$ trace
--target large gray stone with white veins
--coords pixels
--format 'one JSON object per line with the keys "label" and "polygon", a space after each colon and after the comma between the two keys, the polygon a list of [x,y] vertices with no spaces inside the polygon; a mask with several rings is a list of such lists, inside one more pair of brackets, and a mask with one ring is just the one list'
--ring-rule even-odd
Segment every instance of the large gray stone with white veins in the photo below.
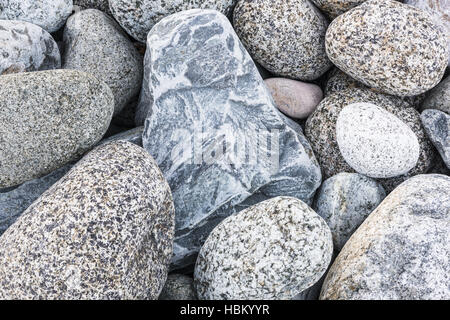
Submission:
{"label": "large gray stone with white veins", "polygon": [[40,1],[32,0],[0,0],[0,19],[9,20],[18,20],[30,22],[41,27],[50,33],[56,31],[62,27],[66,20],[72,12],[73,4],[73,0],[38,0]]}
{"label": "large gray stone with white veins", "polygon": [[421,108],[422,110],[429,109],[434,109],[439,110],[446,113],[450,115],[450,76],[447,76],[443,81],[429,92],[427,98],[423,102]]}
{"label": "large gray stone with white veins", "polygon": [[385,199],[370,215],[352,236],[341,251],[328,273],[322,288],[321,299],[383,300],[387,299],[416,300],[432,299],[450,300],[450,245],[450,176],[434,175],[415,176],[402,184],[390,194]]}
{"label": "large gray stone with white veins", "polygon": [[321,187],[318,191],[314,203],[313,208],[327,223],[331,230],[333,237],[334,248],[338,253],[353,233],[369,215],[381,202],[385,198],[386,193],[383,187],[376,181],[363,175],[355,173],[340,173],[324,181]]}
{"label": "large gray stone with white veins", "polygon": [[390,94],[401,96],[407,96],[418,95],[429,90],[438,84],[443,77],[448,61],[447,39],[445,33],[435,24],[427,13],[411,6],[392,0],[368,0],[361,5],[337,17],[330,25],[326,34],[326,50],[329,58],[337,67],[364,84]]}
{"label": "large gray stone with white veins", "polygon": [[420,152],[420,146],[417,138],[414,132],[403,122],[393,114],[374,104],[368,103],[356,103],[346,106],[340,113],[336,125],[336,133],[337,141],[341,154],[349,165],[357,172],[373,178],[389,178],[402,175],[414,168],[419,158]]}
{"label": "large gray stone with white veins", "polygon": [[447,114],[438,110],[430,109],[426,109],[421,115],[421,119],[427,134],[430,139],[440,154],[447,167],[450,168],[450,115]]}
{"label": "large gray stone with white veins", "polygon": [[200,251],[195,268],[194,282],[199,300],[234,300],[291,299],[299,293],[315,284],[325,272],[331,259],[333,248],[331,233],[325,221],[303,202],[297,199],[286,197],[277,197],[260,203],[226,219],[213,230]]}
{"label": "large gray stone with white veins", "polygon": [[57,44],[49,33],[37,25],[22,21],[18,21],[0,20],[0,75],[20,72],[42,70],[57,69],[61,67],[61,59],[59,50]]}
{"label": "large gray stone with white veins", "polygon": [[149,34],[144,71],[144,82],[141,95],[140,108],[149,110],[143,136],[143,146],[155,159],[168,180],[173,192],[176,212],[176,235],[174,251],[174,268],[186,266],[193,263],[198,251],[211,230],[224,218],[253,204],[280,195],[293,196],[310,203],[321,181],[320,169],[312,151],[299,126],[278,111],[251,58],[240,42],[227,18],[214,10],[189,10],[166,18],[156,25]]}
{"label": "large gray stone with white veins", "polygon": [[175,13],[191,9],[214,9],[226,15],[230,14],[233,7],[237,0],[161,0],[157,1],[153,0],[109,0],[110,8],[112,13],[121,26],[134,38],[139,41],[145,42],[148,33],[156,23],[165,17]]}
{"label": "large gray stone with white veins", "polygon": [[100,146],[88,154],[63,177],[28,208],[23,214],[0,238],[0,299],[156,299],[165,283],[172,250],[174,227],[174,211],[170,189],[156,163],[145,150],[128,142],[119,141]]}
{"label": "large gray stone with white veins", "polygon": [[241,0],[236,5],[233,17],[234,27],[239,37],[253,58],[265,68],[276,75],[303,80],[313,80],[318,78],[326,72],[332,65],[325,52],[325,35],[328,25],[326,18],[307,0]]}
{"label": "large gray stone with white veins", "polygon": [[53,70],[13,74],[0,76],[0,188],[10,187],[45,175],[76,159],[98,142],[106,131],[111,120],[114,107],[113,95],[109,87],[90,74],[74,70]]}
{"label": "large gray stone with white veins", "polygon": [[95,75],[101,75],[100,79],[106,83],[111,89],[114,95],[115,101],[115,114],[117,114],[138,95],[142,84],[142,75],[143,71],[142,62],[142,57],[123,31],[115,21],[104,13],[95,9],[88,9],[75,14],[68,19],[64,32],[64,42],[66,50],[63,57],[63,69],[75,69],[91,73]]}

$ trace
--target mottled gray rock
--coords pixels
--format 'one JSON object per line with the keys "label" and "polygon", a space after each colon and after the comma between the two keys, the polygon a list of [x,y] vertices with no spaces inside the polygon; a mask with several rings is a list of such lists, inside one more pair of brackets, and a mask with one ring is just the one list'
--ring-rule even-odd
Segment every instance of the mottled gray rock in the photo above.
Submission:
{"label": "mottled gray rock", "polygon": [[61,59],[58,47],[56,43],[53,39],[50,34],[38,26],[24,21],[16,21],[0,20],[0,75],[28,71],[56,69],[61,67]]}
{"label": "mottled gray rock", "polygon": [[450,76],[447,76],[441,83],[430,91],[427,97],[423,102],[421,108],[422,110],[429,109],[434,109],[439,110],[446,113],[450,115]]}
{"label": "mottled gray rock", "polygon": [[110,9],[109,8],[109,4],[108,0],[73,0],[73,4],[78,6],[83,9],[96,9],[108,14],[111,15]]}
{"label": "mottled gray rock", "polygon": [[419,175],[408,180],[391,193],[364,222],[348,241],[338,256],[327,275],[321,293],[321,299],[337,299],[370,300],[393,299],[412,300],[435,299],[450,300],[450,266],[449,262],[450,252],[450,209],[450,177],[442,175]]}
{"label": "mottled gray rock", "polygon": [[395,97],[377,93],[367,89],[357,89],[355,88],[336,92],[325,97],[313,113],[306,122],[305,133],[321,166],[324,178],[328,178],[342,172],[355,172],[355,170],[346,162],[339,149],[336,136],[336,123],[341,110],[348,105],[355,103],[371,103],[383,108],[392,113],[398,118],[409,126],[416,135],[420,145],[420,156],[415,167],[406,174],[398,177],[386,179],[378,179],[388,193],[405,180],[414,175],[425,173],[429,170],[436,156],[436,152],[432,144],[427,137],[422,125],[420,118],[420,114],[413,108],[406,104],[402,108]]}
{"label": "mottled gray rock", "polygon": [[450,115],[447,114],[438,110],[428,109],[423,111],[421,115],[421,119],[424,126],[426,132],[431,141],[434,145],[440,154],[444,162],[449,169],[450,167]]}
{"label": "mottled gray rock", "polygon": [[[450,51],[450,0],[404,0],[403,3],[414,6],[429,13],[432,17],[433,21],[436,25],[440,25],[444,33],[447,37],[448,49]],[[450,56],[448,65],[450,66]]]}
{"label": "mottled gray rock", "polygon": [[195,291],[193,278],[185,275],[179,274],[173,274],[169,275],[162,291],[159,297],[159,300],[197,300],[197,297]]}
{"label": "mottled gray rock", "polygon": [[108,86],[91,75],[83,72],[72,70],[52,70],[0,76],[0,153],[0,188],[10,187],[45,175],[76,159],[98,142],[106,131],[110,122],[114,107],[113,95]]}
{"label": "mottled gray rock", "polygon": [[236,5],[233,17],[234,27],[239,37],[253,58],[269,71],[276,75],[303,80],[313,80],[318,78],[326,72],[332,65],[326,55],[324,41],[328,23],[325,17],[307,0],[241,0]]}
{"label": "mottled gray rock", "polygon": [[119,23],[128,33],[138,41],[145,42],[148,33],[156,23],[165,17],[178,12],[191,9],[214,9],[226,15],[230,14],[233,7],[237,0],[161,0],[157,1],[151,0],[109,0],[110,8],[113,15]]}
{"label": "mottled gray rock", "polygon": [[225,217],[263,200],[281,195],[292,196],[310,203],[321,181],[320,169],[311,149],[298,124],[287,118],[278,111],[251,58],[245,50],[225,16],[213,10],[189,10],[166,18],[156,25],[148,35],[148,49],[145,60],[143,89],[141,95],[140,110],[152,107],[145,122],[143,142],[145,148],[155,159],[168,180],[173,192],[176,212],[176,231],[174,268],[183,267],[193,263],[197,252],[212,229]]}
{"label": "mottled gray rock", "polygon": [[340,173],[324,181],[316,196],[313,208],[327,223],[331,230],[333,238],[334,249],[339,252],[353,233],[386,196],[384,188],[376,181],[363,175],[355,173]]}
{"label": "mottled gray rock", "polygon": [[117,114],[138,95],[142,84],[142,75],[143,69],[141,56],[137,50],[117,23],[111,18],[101,11],[94,9],[87,9],[72,15],[68,20],[64,32],[65,52],[63,58],[63,69],[75,69],[91,73],[94,75],[101,75],[100,79],[106,83],[111,89],[114,95],[115,101],[115,114]]}
{"label": "mottled gray rock", "polygon": [[31,205],[15,223],[0,237],[0,299],[157,299],[165,282],[172,251],[174,225],[174,211],[169,186],[151,156],[141,148],[130,143],[121,141],[100,146],[83,158],[60,180]]}
{"label": "mottled gray rock", "polygon": [[369,86],[390,94],[401,96],[409,96],[421,94],[437,85],[443,77],[448,62],[447,37],[426,12],[393,0],[368,0],[361,5],[337,17],[329,26],[326,36],[326,50],[329,58],[336,66],[355,79]]}
{"label": "mottled gray rock", "polygon": [[66,20],[72,12],[73,4],[72,0],[38,0],[40,1],[32,0],[0,0],[0,19],[9,20],[19,20],[29,22],[39,26],[51,33],[56,31],[63,26]]}
{"label": "mottled gray rock", "polygon": [[195,268],[194,278],[196,290],[199,299],[228,300],[291,299],[299,293],[315,284],[325,272],[331,260],[333,248],[331,232],[325,221],[303,202],[295,198],[283,197],[277,197],[260,203],[226,219],[213,230],[200,251]]}
{"label": "mottled gray rock", "polygon": [[293,80],[284,78],[269,78],[264,81],[270,92],[278,109],[292,118],[303,119],[307,118],[314,110],[323,98],[323,94],[321,89],[318,85]]}
{"label": "mottled gray rock", "polygon": [[141,127],[137,127],[117,134],[110,137],[101,141],[99,145],[107,143],[113,141],[121,140],[122,141],[127,141],[142,147],[142,136],[144,128],[142,125]]}
{"label": "mottled gray rock", "polygon": [[311,0],[316,6],[330,17],[334,19],[334,18],[355,7],[361,4],[367,0]]}
{"label": "mottled gray rock", "polygon": [[373,178],[391,178],[405,174],[416,166],[420,153],[420,146],[417,138],[415,134],[407,124],[403,122],[393,114],[374,104],[368,103],[354,103],[343,108],[339,114],[336,124],[336,135],[337,141],[341,154],[349,165],[357,172]]}

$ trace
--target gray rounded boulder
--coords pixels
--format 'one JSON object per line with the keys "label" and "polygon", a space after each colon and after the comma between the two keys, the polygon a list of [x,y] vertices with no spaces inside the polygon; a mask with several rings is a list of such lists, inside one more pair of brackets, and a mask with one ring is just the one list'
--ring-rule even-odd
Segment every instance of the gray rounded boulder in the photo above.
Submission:
{"label": "gray rounded boulder", "polygon": [[275,75],[302,80],[313,80],[318,78],[326,72],[332,65],[326,54],[324,41],[328,23],[326,19],[309,0],[241,0],[236,4],[233,17],[234,27],[240,39],[253,58],[266,69]]}
{"label": "gray rounded boulder", "polygon": [[157,299],[167,277],[168,267],[172,251],[174,227],[174,211],[170,188],[152,157],[143,149],[128,142],[119,141],[101,146],[89,153],[62,178],[29,207],[17,221],[0,237],[0,279],[7,279],[0,288],[0,299]]}
{"label": "gray rounded boulder", "polygon": [[370,215],[347,242],[327,274],[321,293],[321,299],[342,300],[450,300],[449,278],[450,236],[450,177],[432,174],[415,176],[402,184],[389,195],[384,200]]}
{"label": "gray rounded boulder", "polygon": [[276,197],[257,204],[225,219],[212,231],[200,251],[197,261],[194,274],[194,282],[199,299],[214,300],[230,300],[291,299],[304,290],[315,284],[325,272],[331,260],[333,248],[331,232],[325,221],[303,202],[297,199],[288,197]]}
{"label": "gray rounded boulder", "polygon": [[361,4],[367,0],[311,0],[316,6],[330,17],[334,19],[336,17],[357,6]]}
{"label": "gray rounded boulder", "polygon": [[31,23],[19,21],[0,20],[0,53],[0,75],[30,71],[57,69],[61,67],[61,59],[59,50],[57,44],[49,33],[40,27]]}
{"label": "gray rounded boulder", "polygon": [[76,159],[93,146],[100,140],[106,131],[111,120],[114,107],[113,95],[110,88],[90,74],[73,70],[53,70],[5,75],[0,77],[0,145],[0,188],[10,187],[45,175]]}
{"label": "gray rounded boulder", "polygon": [[426,12],[393,0],[370,0],[334,19],[326,32],[326,52],[331,61],[340,69],[365,85],[372,87],[393,95],[404,96],[418,95],[431,89],[439,83],[443,76],[447,65],[449,55],[446,36],[439,26],[435,24]]}

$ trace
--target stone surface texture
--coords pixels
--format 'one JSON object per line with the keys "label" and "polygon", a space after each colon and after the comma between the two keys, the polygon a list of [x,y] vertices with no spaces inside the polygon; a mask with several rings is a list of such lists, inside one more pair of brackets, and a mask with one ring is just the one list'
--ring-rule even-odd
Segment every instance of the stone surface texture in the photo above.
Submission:
{"label": "stone surface texture", "polygon": [[429,109],[436,109],[446,113],[450,115],[450,76],[447,76],[440,84],[431,90],[428,94],[426,98],[423,102],[421,108],[422,110]]}
{"label": "stone surface texture", "polygon": [[316,6],[330,17],[334,19],[336,17],[357,6],[361,4],[367,0],[311,0]]}
{"label": "stone surface texture", "polygon": [[450,115],[447,114],[438,110],[428,109],[423,111],[421,115],[421,119],[424,126],[426,132],[428,136],[438,151],[447,167],[450,168]]}
{"label": "stone surface texture", "polygon": [[159,300],[197,300],[197,297],[195,291],[193,278],[185,275],[179,274],[170,274],[159,297]]}

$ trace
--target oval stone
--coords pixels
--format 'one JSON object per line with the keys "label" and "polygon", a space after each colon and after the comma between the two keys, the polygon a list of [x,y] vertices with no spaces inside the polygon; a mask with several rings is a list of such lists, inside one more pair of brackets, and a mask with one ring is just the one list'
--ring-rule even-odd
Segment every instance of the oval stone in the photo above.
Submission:
{"label": "oval stone", "polygon": [[31,205],[15,223],[0,237],[0,299],[138,299],[156,299],[164,285],[172,252],[174,225],[174,211],[170,188],[152,157],[140,147],[128,142],[118,141],[98,147],[84,157],[60,180]]}
{"label": "oval stone", "polygon": [[106,131],[111,120],[114,107],[113,94],[108,86],[91,75],[83,72],[72,70],[52,70],[0,76],[0,153],[0,188],[10,187],[47,174],[71,161],[75,160],[99,141]]}
{"label": "oval stone", "polygon": [[420,152],[420,148],[418,140],[413,131],[403,122],[393,114],[373,104],[367,103],[357,103],[346,106],[340,113],[336,125],[336,133],[337,141],[341,154],[349,165],[357,172],[373,178],[389,178],[398,176],[406,173],[414,167],[418,160]]}
{"label": "oval stone", "polygon": [[390,94],[401,96],[409,96],[421,94],[437,85],[443,77],[448,61],[447,39],[439,26],[435,24],[426,12],[393,0],[370,0],[336,18],[331,24],[327,31],[326,38],[326,50],[329,58],[337,67],[364,84]]}
{"label": "oval stone", "polygon": [[325,272],[331,259],[333,248],[331,233],[325,221],[303,202],[297,199],[289,197],[277,197],[262,202],[227,218],[212,231],[202,248],[197,259],[194,276],[194,282],[199,300],[228,300],[291,299],[299,293],[315,284]]}

